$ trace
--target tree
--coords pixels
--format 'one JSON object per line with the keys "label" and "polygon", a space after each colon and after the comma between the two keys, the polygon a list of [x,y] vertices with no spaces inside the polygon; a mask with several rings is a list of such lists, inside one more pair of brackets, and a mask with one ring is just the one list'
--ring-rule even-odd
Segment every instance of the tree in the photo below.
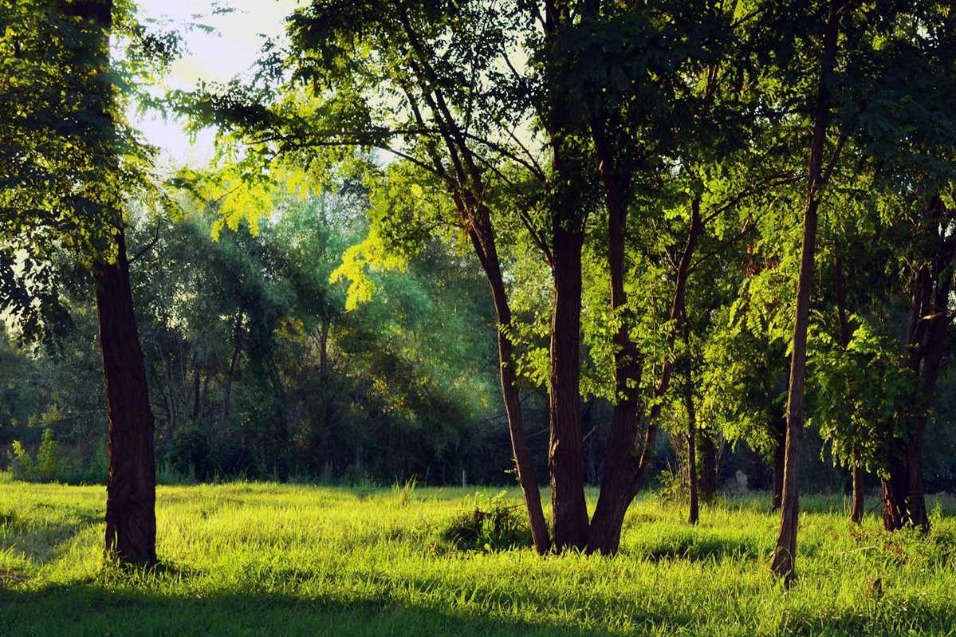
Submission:
{"label": "tree", "polygon": [[[57,294],[50,291],[57,277],[49,261],[59,248],[72,249],[89,268],[95,281],[110,428],[109,440],[110,460],[105,551],[127,564],[148,565],[155,563],[155,469],[153,457],[153,424],[132,302],[122,213],[126,188],[140,181],[139,167],[122,162],[121,155],[142,159],[141,151],[117,122],[118,105],[110,61],[109,38],[114,28],[114,3],[82,0],[56,2],[40,0],[17,5],[9,14],[19,28],[5,31],[4,63],[13,69],[2,89],[15,98],[29,81],[38,89],[34,98],[12,103],[26,105],[27,109],[17,108],[4,129],[11,140],[1,164],[10,169],[4,191],[6,272],[4,279],[12,293],[3,299],[36,335],[49,328],[50,322],[37,315],[30,297],[40,296],[40,308],[58,309]],[[19,249],[26,249],[28,267],[18,272],[11,256]],[[58,65],[50,64],[51,52]]]}

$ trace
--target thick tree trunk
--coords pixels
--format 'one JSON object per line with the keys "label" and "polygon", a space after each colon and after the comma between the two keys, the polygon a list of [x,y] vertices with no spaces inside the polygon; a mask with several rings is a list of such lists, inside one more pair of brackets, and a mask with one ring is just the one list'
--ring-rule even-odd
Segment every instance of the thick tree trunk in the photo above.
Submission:
{"label": "thick tree trunk", "polygon": [[96,296],[109,418],[109,467],[107,493],[105,551],[122,563],[148,566],[156,563],[154,424],[148,396],[145,366],[136,328],[124,235],[121,230],[116,237],[116,263],[98,263],[95,269]]}
{"label": "thick tree trunk", "polygon": [[582,281],[582,250],[584,235],[582,228],[569,227],[556,216],[552,226],[553,254],[554,303],[551,330],[550,357],[550,435],[549,458],[554,524],[554,547],[559,551],[569,548],[584,548],[587,542],[589,525],[584,490],[584,462],[581,426],[580,369]]}
{"label": "thick tree trunk", "polygon": [[805,417],[804,406],[807,349],[807,338],[817,225],[817,214],[826,177],[823,172],[823,159],[830,112],[829,86],[835,65],[839,31],[839,19],[845,0],[831,0],[828,12],[809,162],[809,184],[803,222],[803,233],[800,268],[797,287],[797,296],[787,411],[787,430],[780,531],[773,554],[771,571],[789,584],[794,579],[798,523],[799,468]]}

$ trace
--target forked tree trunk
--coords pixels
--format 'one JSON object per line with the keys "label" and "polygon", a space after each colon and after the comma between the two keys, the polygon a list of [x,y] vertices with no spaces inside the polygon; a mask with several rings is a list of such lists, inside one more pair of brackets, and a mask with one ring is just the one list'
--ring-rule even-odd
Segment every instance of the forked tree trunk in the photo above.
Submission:
{"label": "forked tree trunk", "polygon": [[817,225],[817,214],[826,179],[823,170],[823,161],[830,110],[829,91],[836,59],[840,14],[847,0],[831,0],[828,12],[825,33],[808,170],[809,184],[803,222],[803,232],[800,267],[798,282],[787,413],[787,427],[780,531],[774,551],[771,567],[772,572],[789,584],[794,579],[798,523],[799,468],[805,417],[804,406],[807,348],[807,338]]}
{"label": "forked tree trunk", "polygon": [[107,489],[106,528],[105,549],[108,555],[115,556],[121,563],[150,566],[156,563],[154,424],[148,396],[146,373],[135,321],[124,234],[121,230],[116,237],[116,263],[98,263],[95,270],[96,296],[109,418],[109,467]]}
{"label": "forked tree trunk", "polygon": [[938,380],[942,370],[950,321],[949,301],[953,285],[953,269],[956,246],[951,230],[953,211],[947,210],[940,198],[936,196],[930,203],[926,228],[936,234],[935,252],[928,263],[919,268],[914,279],[908,340],[908,368],[919,381],[908,403],[897,408],[897,413],[911,424],[906,436],[895,436],[891,430],[887,431],[889,452],[887,478],[882,479],[884,527],[888,530],[896,530],[905,526],[916,526],[928,531],[929,521],[926,509],[922,462],[926,418],[934,402]]}

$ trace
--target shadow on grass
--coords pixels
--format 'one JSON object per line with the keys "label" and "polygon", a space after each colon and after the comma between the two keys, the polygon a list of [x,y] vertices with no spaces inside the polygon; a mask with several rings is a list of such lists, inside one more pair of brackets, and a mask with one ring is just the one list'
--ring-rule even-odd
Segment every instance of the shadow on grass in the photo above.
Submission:
{"label": "shadow on grass", "polygon": [[418,636],[450,635],[491,637],[511,635],[545,636],[551,635],[611,637],[612,632],[522,620],[510,621],[422,606],[414,606],[385,597],[352,602],[264,593],[165,595],[149,592],[111,590],[89,585],[71,585],[24,592],[0,591],[0,634],[21,636],[38,635],[223,635],[346,635],[350,637],[387,635]]}
{"label": "shadow on grass", "polygon": [[[25,555],[27,559],[38,564],[48,563],[55,560],[61,548],[75,536],[91,526],[95,526],[103,523],[102,515],[80,509],[70,510],[70,520],[51,520],[29,516],[21,516],[15,511],[0,514],[0,551],[14,548]],[[45,508],[50,505],[41,505]]]}

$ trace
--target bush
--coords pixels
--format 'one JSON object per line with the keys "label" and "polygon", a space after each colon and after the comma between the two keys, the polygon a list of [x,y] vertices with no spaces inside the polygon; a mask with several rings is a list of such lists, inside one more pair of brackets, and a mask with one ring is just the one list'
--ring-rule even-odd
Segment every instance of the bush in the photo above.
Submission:
{"label": "bush", "polygon": [[504,493],[502,492],[490,500],[484,510],[477,501],[475,508],[456,517],[442,533],[442,539],[452,544],[459,550],[471,550],[492,551],[509,550],[524,546],[531,546],[532,541],[530,531],[519,506],[506,506],[503,501]]}

